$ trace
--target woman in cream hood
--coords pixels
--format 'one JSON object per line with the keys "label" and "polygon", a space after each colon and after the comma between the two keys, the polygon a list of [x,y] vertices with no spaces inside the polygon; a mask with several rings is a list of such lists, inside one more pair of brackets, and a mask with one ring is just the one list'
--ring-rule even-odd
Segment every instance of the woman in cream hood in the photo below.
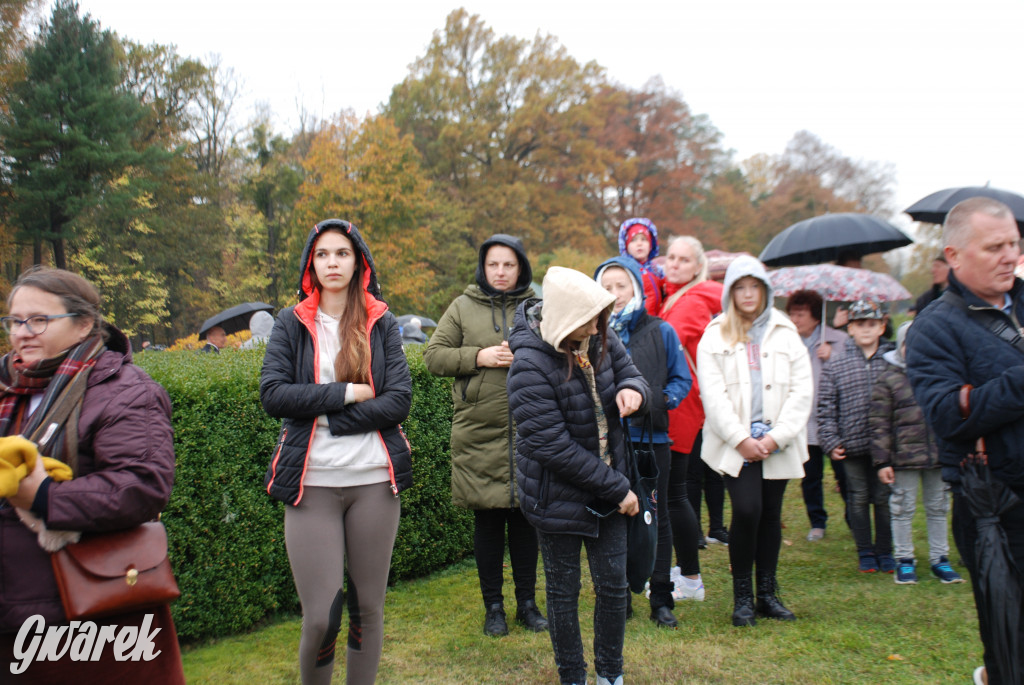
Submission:
{"label": "woman in cream hood", "polygon": [[619,338],[608,330],[608,318],[615,298],[585,274],[553,265],[543,279],[543,301],[528,299],[519,306],[508,345],[515,355],[508,376],[509,402],[517,428],[516,459],[521,510],[536,529],[545,571],[549,630],[561,683],[586,683],[587,668],[580,631],[578,610],[581,550],[585,546],[596,598],[594,612],[594,657],[598,685],[621,685],[623,669],[622,651],[626,616],[626,517],[638,514],[638,496],[631,490],[625,463],[626,439],[620,417],[647,412],[648,385],[631,361]]}
{"label": "woman in cream hood", "polygon": [[723,476],[733,505],[729,549],[733,575],[735,607],[733,625],[755,625],[751,571],[757,563],[757,613],[770,618],[792,620],[796,617],[777,600],[775,575],[781,541],[781,506],[788,479],[804,477],[802,463],[807,459],[806,426],[812,405],[813,383],[809,356],[795,327],[785,315],[772,307],[773,291],[764,266],[754,257],[742,256],[733,261],[727,270],[722,299],[723,312],[709,324],[699,344],[697,365],[700,392],[706,415],[702,459]]}

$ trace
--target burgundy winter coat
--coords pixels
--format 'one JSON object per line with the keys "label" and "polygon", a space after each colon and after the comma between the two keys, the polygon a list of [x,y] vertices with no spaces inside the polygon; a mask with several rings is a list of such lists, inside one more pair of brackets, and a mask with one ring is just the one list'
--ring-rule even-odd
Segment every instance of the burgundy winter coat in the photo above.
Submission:
{"label": "burgundy winter coat", "polygon": [[[55,530],[104,531],[129,528],[156,517],[166,506],[172,489],[175,464],[170,400],[165,390],[132,362],[129,343],[121,332],[108,326],[111,337],[89,376],[78,425],[79,437],[78,468],[74,480],[49,484],[46,525]],[[17,632],[26,618],[40,613],[48,624],[66,622],[48,554],[39,546],[36,537],[18,518],[13,508],[5,504],[0,510],[0,633]]]}

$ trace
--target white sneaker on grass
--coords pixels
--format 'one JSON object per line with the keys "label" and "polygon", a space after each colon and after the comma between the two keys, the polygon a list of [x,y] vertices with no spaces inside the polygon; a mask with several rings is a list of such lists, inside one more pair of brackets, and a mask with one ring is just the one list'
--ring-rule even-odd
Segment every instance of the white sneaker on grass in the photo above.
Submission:
{"label": "white sneaker on grass", "polygon": [[691,600],[696,601],[703,601],[705,598],[705,589],[700,574],[697,579],[691,579],[681,576],[674,580],[674,588],[672,595],[675,601]]}

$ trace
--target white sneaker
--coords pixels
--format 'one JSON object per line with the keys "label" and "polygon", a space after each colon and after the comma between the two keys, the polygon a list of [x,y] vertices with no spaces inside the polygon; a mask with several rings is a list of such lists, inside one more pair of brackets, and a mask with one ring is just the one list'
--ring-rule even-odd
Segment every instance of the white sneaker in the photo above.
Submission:
{"label": "white sneaker", "polygon": [[701,578],[698,574],[698,579],[692,580],[684,577],[680,577],[679,581],[674,583],[674,588],[672,595],[675,601],[691,600],[696,601],[704,601],[705,597],[705,588]]}
{"label": "white sneaker", "polygon": [[651,592],[650,587],[650,582],[649,580],[645,582],[644,594],[649,600]]}

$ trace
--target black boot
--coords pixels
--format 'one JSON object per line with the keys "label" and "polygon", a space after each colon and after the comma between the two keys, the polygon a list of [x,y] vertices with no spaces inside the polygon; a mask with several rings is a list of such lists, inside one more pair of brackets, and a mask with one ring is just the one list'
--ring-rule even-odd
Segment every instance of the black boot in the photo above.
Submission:
{"label": "black boot", "polygon": [[678,622],[672,611],[674,604],[672,593],[674,586],[673,582],[655,581],[650,582],[650,599],[651,613],[650,618],[660,627],[677,628]]}
{"label": "black boot", "polygon": [[533,599],[529,599],[519,604],[517,609],[516,616],[517,621],[530,630],[534,632],[542,632],[548,630],[548,622],[539,609]]}
{"label": "black boot", "polygon": [[756,624],[754,604],[753,587],[751,577],[733,577],[734,603],[734,611],[732,615],[732,624],[737,627],[752,626]]}
{"label": "black boot", "polygon": [[508,635],[508,629],[504,609],[502,603],[495,603],[488,606],[485,617],[484,630],[485,634],[493,637]]}
{"label": "black boot", "polygon": [[767,618],[788,621],[796,620],[795,615],[781,603],[776,594],[778,589],[775,572],[762,572],[757,570],[757,598],[756,609],[758,614]]}

